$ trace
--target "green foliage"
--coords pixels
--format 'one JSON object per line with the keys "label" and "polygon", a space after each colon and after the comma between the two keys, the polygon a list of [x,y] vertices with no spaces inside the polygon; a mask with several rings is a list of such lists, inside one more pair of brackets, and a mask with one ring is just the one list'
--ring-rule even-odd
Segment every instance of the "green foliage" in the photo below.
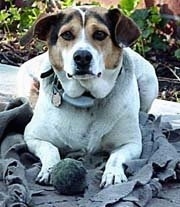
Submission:
{"label": "green foliage", "polygon": [[176,58],[180,60],[180,49],[176,49],[178,50],[175,50],[174,55]]}
{"label": "green foliage", "polygon": [[[41,1],[37,0],[35,0],[33,4],[29,7],[24,7],[20,8],[16,7],[13,0],[5,0],[5,2],[9,5],[8,8],[0,10],[0,28],[5,34],[14,33],[20,33],[20,34],[27,30],[33,23],[37,18],[40,13],[45,12],[46,7],[47,7],[46,3],[42,3]],[[66,0],[58,1],[62,8],[70,6],[73,4],[73,0]]]}
{"label": "green foliage", "polygon": [[4,33],[7,33],[12,32],[10,33],[22,32],[26,29],[28,29],[31,24],[32,24],[39,14],[40,12],[40,10],[36,4],[35,4],[30,7],[17,8],[12,2],[12,0],[6,0],[10,5],[8,9],[4,9],[0,11],[0,29],[2,29]]}
{"label": "green foliage", "polygon": [[120,0],[119,4],[121,9],[122,10],[124,14],[128,15],[128,16],[133,12],[140,1],[141,0]]}
{"label": "green foliage", "polygon": [[165,24],[166,23],[164,19],[163,20],[161,16],[158,7],[153,7],[149,9],[139,9],[134,11],[131,16],[140,28],[142,32],[141,36],[139,40],[135,46],[135,49],[144,56],[145,56],[145,54],[151,50],[157,50],[166,51],[168,46],[168,41],[166,36],[161,30]]}
{"label": "green foliage", "polygon": [[[123,13],[129,16],[136,22],[139,27],[141,31],[141,36],[137,42],[134,47],[135,50],[144,56],[146,56],[147,53],[151,51],[162,51],[164,52],[168,50],[169,46],[169,40],[166,34],[162,31],[164,27],[167,22],[166,20],[162,18],[161,13],[160,15],[159,7],[155,6],[148,9],[136,9],[136,7],[140,1],[141,0],[120,0],[119,4],[121,9]],[[177,58],[179,56],[179,52],[178,51],[173,55]]]}
{"label": "green foliage", "polygon": [[65,1],[61,1],[61,3],[62,7],[66,8],[67,7],[72,6],[72,5],[74,1],[75,0],[63,0]]}
{"label": "green foliage", "polygon": [[[151,51],[161,51],[166,52],[170,46],[169,41],[170,38],[162,32],[162,29],[167,22],[161,17],[158,7],[153,7],[149,9],[136,9],[136,7],[141,0],[119,0],[119,4],[122,12],[134,19],[134,20],[140,28],[142,32],[142,34],[135,46],[134,49],[144,56]],[[9,5],[8,9],[0,10],[0,28],[6,36],[13,33],[22,35],[22,33],[29,29],[40,13],[42,13],[47,7],[46,3],[42,3],[45,1],[36,0],[32,1],[35,3],[29,7],[25,7],[19,8],[14,5],[13,0],[5,0]],[[64,8],[72,5],[74,1],[72,0],[54,0],[57,2]],[[172,55],[178,59],[180,59],[180,51],[179,47],[176,42],[176,51]],[[91,4],[98,4],[96,0]]]}
{"label": "green foliage", "polygon": [[33,24],[33,23],[36,19],[40,12],[40,9],[38,7],[34,7],[30,9],[27,7],[22,10],[21,11],[20,19],[18,27],[20,28],[17,28],[21,30],[19,31],[24,31],[24,30],[29,28],[29,26]]}

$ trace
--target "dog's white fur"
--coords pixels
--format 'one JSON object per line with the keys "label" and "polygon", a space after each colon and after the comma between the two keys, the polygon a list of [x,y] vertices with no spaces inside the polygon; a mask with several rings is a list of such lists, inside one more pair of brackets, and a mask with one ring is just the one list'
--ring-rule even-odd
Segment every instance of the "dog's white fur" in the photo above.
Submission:
{"label": "dog's white fur", "polygon": [[[68,148],[69,151],[75,151],[83,149],[89,153],[95,153],[103,150],[110,153],[102,178],[101,187],[107,186],[123,182],[127,180],[123,167],[123,164],[130,160],[140,156],[142,148],[141,132],[140,132],[138,115],[140,110],[144,111],[148,111],[158,92],[158,83],[153,66],[141,56],[129,48],[124,48],[122,56],[116,69],[110,70],[106,69],[102,57],[85,38],[83,30],[82,34],[76,45],[70,51],[62,51],[64,63],[64,70],[60,71],[53,68],[65,91],[69,96],[74,97],[81,96],[87,89],[97,100],[97,104],[87,109],[80,109],[63,102],[59,108],[55,107],[51,102],[52,96],[52,76],[42,79],[38,78],[40,73],[48,71],[51,67],[51,58],[47,52],[23,64],[19,73],[19,87],[20,91],[18,95],[27,97],[30,90],[27,86],[30,80],[29,75],[37,78],[40,82],[40,88],[39,97],[34,112],[33,118],[26,128],[24,137],[30,151],[40,158],[42,163],[42,167],[37,179],[40,182],[48,183],[50,170],[53,166],[59,162],[61,158],[58,149]],[[86,76],[80,79],[77,75],[72,78],[68,78],[66,74],[73,74],[74,65],[72,54],[79,49],[79,47],[90,51],[93,56],[92,69],[94,77]],[[28,69],[33,66],[39,67],[38,73]],[[96,76],[100,73],[100,77]],[[25,80],[23,84],[21,80]]]}

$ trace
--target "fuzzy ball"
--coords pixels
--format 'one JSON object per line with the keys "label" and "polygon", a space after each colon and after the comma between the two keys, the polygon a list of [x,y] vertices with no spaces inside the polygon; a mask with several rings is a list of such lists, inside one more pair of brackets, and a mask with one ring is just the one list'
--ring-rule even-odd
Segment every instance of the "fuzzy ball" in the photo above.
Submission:
{"label": "fuzzy ball", "polygon": [[52,170],[51,176],[51,180],[52,184],[55,188],[60,194],[69,195],[73,195],[81,193],[83,193],[87,185],[86,184],[86,170],[81,162],[73,159],[67,158],[63,160],[62,160],[57,164],[56,164]]}

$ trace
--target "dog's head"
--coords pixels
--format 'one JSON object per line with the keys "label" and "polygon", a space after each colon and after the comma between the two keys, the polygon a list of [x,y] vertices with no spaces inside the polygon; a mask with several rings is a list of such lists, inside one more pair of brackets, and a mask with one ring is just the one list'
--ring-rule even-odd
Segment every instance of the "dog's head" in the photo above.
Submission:
{"label": "dog's head", "polygon": [[[93,94],[99,98],[106,96],[110,91],[113,86],[110,87],[111,89],[105,89],[107,84],[99,86],[98,81],[102,83],[107,77],[107,73],[111,74],[109,77],[113,77],[112,73],[118,68],[119,69],[122,56],[122,48],[132,45],[136,41],[140,34],[139,30],[135,23],[129,18],[125,16],[117,9],[113,9],[109,10],[101,7],[82,7],[69,8],[61,11],[59,13],[42,16],[38,19],[28,33],[24,37],[22,40],[22,44],[26,44],[28,42],[35,36],[41,40],[47,41],[49,52],[50,60],[53,67],[57,72],[62,70],[66,72],[68,81],[75,81],[81,86],[78,88],[85,88],[84,90],[76,89],[82,91],[78,93],[81,93],[85,90],[90,90],[90,92],[100,90],[99,88],[104,87],[105,92],[100,95],[101,91],[98,92],[99,95]],[[114,81],[110,85],[114,85]],[[106,80],[107,81],[111,82],[111,80]],[[77,96],[81,94],[77,94]]]}

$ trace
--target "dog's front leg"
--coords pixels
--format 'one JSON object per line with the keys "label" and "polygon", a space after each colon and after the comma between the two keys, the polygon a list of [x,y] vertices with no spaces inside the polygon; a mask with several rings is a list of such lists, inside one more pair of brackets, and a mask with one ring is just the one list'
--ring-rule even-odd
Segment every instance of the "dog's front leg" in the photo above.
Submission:
{"label": "dog's front leg", "polygon": [[102,188],[106,187],[113,184],[119,184],[128,180],[124,172],[123,164],[132,159],[135,158],[139,157],[141,152],[142,147],[141,143],[128,143],[115,150],[111,153],[109,158],[106,164],[104,173],[103,174],[100,186]]}
{"label": "dog's front leg", "polygon": [[57,147],[56,147],[50,143],[45,141],[34,139],[35,140],[30,139],[32,140],[26,140],[26,142],[30,151],[31,152],[37,156],[40,160],[42,165],[41,169],[36,179],[37,182],[40,183],[45,184],[49,184],[50,182],[50,174],[53,166],[57,164],[60,160],[60,155]]}

